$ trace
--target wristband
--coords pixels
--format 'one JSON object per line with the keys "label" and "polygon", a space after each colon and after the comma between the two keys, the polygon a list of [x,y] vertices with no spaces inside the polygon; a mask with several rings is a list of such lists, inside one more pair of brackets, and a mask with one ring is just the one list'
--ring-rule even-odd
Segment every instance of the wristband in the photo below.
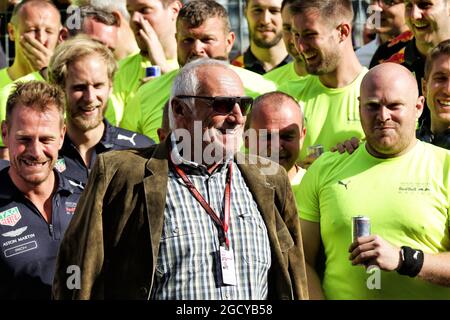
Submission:
{"label": "wristband", "polygon": [[407,275],[410,277],[415,277],[421,270],[423,265],[424,259],[424,255],[422,250],[414,249],[407,246],[402,246],[400,251],[401,259],[401,263],[400,268],[396,271],[402,275]]}

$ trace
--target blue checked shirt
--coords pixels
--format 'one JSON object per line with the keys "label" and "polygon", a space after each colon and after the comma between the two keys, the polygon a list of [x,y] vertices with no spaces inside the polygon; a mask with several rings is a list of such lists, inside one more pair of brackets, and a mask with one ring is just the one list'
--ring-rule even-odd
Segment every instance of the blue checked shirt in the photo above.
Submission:
{"label": "blue checked shirt", "polygon": [[[266,227],[251,193],[246,184],[234,160],[231,187],[231,208],[228,235],[231,247],[234,251],[234,257],[237,282],[236,286],[222,285],[219,252],[220,245],[218,228],[203,208],[191,194],[180,177],[173,170],[169,170],[167,199],[166,199],[165,216],[151,299],[192,300],[212,299],[217,300],[266,299],[268,290],[268,273],[271,263],[271,251]],[[229,161],[215,170],[212,174],[208,173],[206,167],[184,160],[181,167],[197,189],[217,214],[223,215],[224,194]],[[174,151],[175,157],[180,157],[178,153]]]}

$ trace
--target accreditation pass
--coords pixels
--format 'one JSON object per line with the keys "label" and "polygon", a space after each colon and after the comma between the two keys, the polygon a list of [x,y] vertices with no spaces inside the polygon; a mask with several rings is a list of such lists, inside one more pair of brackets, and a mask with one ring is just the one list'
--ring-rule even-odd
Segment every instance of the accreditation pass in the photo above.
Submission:
{"label": "accreditation pass", "polygon": [[231,285],[235,286],[236,284],[236,273],[234,259],[234,254],[232,249],[230,246],[228,249],[224,246],[220,246],[220,254],[221,266],[222,278],[223,284],[227,285]]}

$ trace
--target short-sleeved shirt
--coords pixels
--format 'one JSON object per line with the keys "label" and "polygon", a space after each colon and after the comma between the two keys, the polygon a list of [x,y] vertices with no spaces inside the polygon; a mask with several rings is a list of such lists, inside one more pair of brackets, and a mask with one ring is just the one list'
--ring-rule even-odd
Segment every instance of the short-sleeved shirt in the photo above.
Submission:
{"label": "short-sleeved shirt", "polygon": [[270,80],[270,81],[274,82],[277,86],[278,87],[287,82],[291,80],[297,80],[306,78],[307,76],[302,77],[297,74],[295,70],[295,63],[293,62],[289,62],[289,63],[277,68],[270,71],[263,75],[264,79]]}
{"label": "short-sleeved shirt", "polygon": [[9,167],[0,170],[0,243],[1,247],[0,266],[0,299],[51,299],[51,289],[55,268],[57,252],[65,231],[73,215],[82,190],[75,186],[71,185],[65,177],[55,171],[57,179],[57,186],[52,198],[52,216],[51,223],[47,223],[35,205],[22,194],[13,183],[8,173]]}
{"label": "short-sleeved shirt", "polygon": [[[114,109],[116,122],[114,124],[119,125],[123,117],[125,107],[132,98],[141,85],[141,81],[145,76],[145,68],[152,66],[150,61],[142,56],[140,52],[133,55],[131,55],[119,61],[119,67],[115,75],[113,85],[113,92],[111,97],[112,105]],[[177,60],[171,60],[167,62],[176,69],[178,65]]]}
{"label": "short-sleeved shirt", "polygon": [[379,289],[370,286],[375,282],[369,278],[374,274],[366,272],[363,266],[353,266],[350,261],[348,249],[352,241],[352,216],[362,215],[370,218],[372,234],[376,234],[397,247],[408,246],[432,254],[436,254],[450,251],[450,221],[449,216],[450,188],[450,151],[426,143],[418,141],[414,148],[402,156],[386,159],[377,158],[371,155],[363,144],[352,154],[325,153],[314,162],[303,177],[298,194],[298,204],[301,218],[308,221],[320,223],[320,231],[326,259],[323,287],[326,298],[331,299],[450,299],[450,288],[441,287],[419,279],[400,275],[396,272],[380,272]]}
{"label": "short-sleeved shirt", "polygon": [[63,145],[59,153],[59,158],[56,164],[56,169],[61,172],[72,182],[80,185],[84,187],[87,181],[90,170],[95,162],[98,154],[113,150],[122,150],[136,148],[145,148],[155,143],[152,140],[145,136],[134,132],[113,126],[106,120],[104,120],[105,128],[104,133],[99,143],[94,147],[89,166],[86,166],[77,148],[73,143],[67,133],[66,134]]}
{"label": "short-sleeved shirt", "polygon": [[[251,51],[250,46],[243,54],[238,56],[232,60],[231,64],[235,66],[244,68],[251,71],[262,75],[268,72],[264,68],[262,62],[258,60],[255,56]],[[293,58],[288,54],[281,62],[270,71],[274,70],[287,64],[288,63],[293,61]]]}
{"label": "short-sleeved shirt", "polygon": [[306,122],[307,131],[300,155],[302,161],[307,155],[307,151],[309,146],[320,144],[324,146],[324,150],[327,151],[336,144],[354,137],[361,138],[365,137],[361,126],[359,112],[359,103],[358,98],[360,94],[360,84],[365,74],[368,70],[364,68],[353,82],[346,86],[341,88],[329,88],[323,85],[318,77],[311,75],[304,79],[290,81],[281,86],[279,90],[289,94],[302,103]]}
{"label": "short-sleeved shirt", "polygon": [[[174,70],[166,74],[143,85],[138,91],[133,99],[127,106],[127,110],[121,123],[121,127],[144,134],[156,141],[160,141],[157,134],[157,129],[162,126],[163,105],[168,101],[173,82],[179,71],[180,70]],[[241,79],[243,83],[246,95],[254,97],[264,93],[276,90],[276,85],[271,81],[265,79],[260,75],[242,68],[230,65],[231,69],[236,72]]]}
{"label": "short-sleeved shirt", "polygon": [[0,90],[1,90],[7,85],[13,81],[9,76],[7,72],[7,67],[0,69]]}

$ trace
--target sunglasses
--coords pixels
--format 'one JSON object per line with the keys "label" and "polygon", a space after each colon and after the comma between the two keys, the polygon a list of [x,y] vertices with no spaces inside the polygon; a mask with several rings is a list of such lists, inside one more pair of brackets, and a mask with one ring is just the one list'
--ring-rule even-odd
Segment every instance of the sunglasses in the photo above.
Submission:
{"label": "sunglasses", "polygon": [[227,114],[231,113],[236,103],[239,105],[241,113],[244,116],[249,112],[252,106],[253,102],[253,98],[245,96],[239,97],[230,97],[218,96],[214,97],[206,96],[184,95],[179,95],[175,97],[178,98],[183,99],[187,98],[202,99],[209,101],[209,105],[216,113],[223,114]]}

